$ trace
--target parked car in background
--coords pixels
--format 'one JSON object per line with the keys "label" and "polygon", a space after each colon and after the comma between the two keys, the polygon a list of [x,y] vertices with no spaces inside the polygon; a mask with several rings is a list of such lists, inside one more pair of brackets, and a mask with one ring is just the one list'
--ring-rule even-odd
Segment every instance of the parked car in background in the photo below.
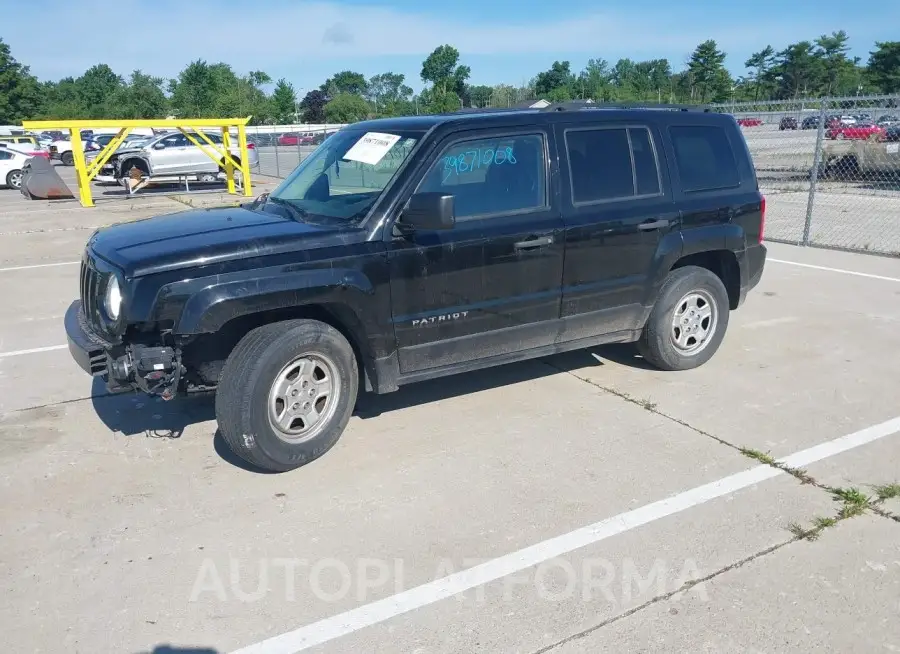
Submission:
{"label": "parked car in background", "polygon": [[[116,180],[121,182],[127,177],[139,176],[195,175],[203,181],[214,181],[219,172],[224,171],[224,159],[217,162],[213,160],[182,133],[179,131],[157,136],[133,146],[117,150],[100,172],[97,178],[101,181]],[[256,167],[259,163],[259,155],[253,143],[248,143],[249,166]],[[210,132],[202,132],[215,145],[222,145],[222,133]],[[240,149],[234,139],[229,149],[234,162],[239,162]],[[203,143],[201,137],[192,132],[195,139]]]}
{"label": "parked car in background", "polygon": [[38,157],[49,158],[49,151],[41,146],[35,146],[29,143],[14,144],[0,143],[0,149],[4,149],[14,151],[24,155],[27,157]]}
{"label": "parked car in background", "polygon": [[884,135],[883,140],[887,142],[896,142],[900,141],[900,124],[894,125],[887,128]]}
{"label": "parked car in background", "polygon": [[802,121],[800,125],[800,129],[803,130],[815,129],[818,128],[819,122],[819,116],[806,116]]}
{"label": "parked car in background", "polygon": [[37,149],[41,147],[40,142],[37,136],[30,134],[14,134],[12,135],[0,135],[0,144],[14,145],[23,146],[21,145],[32,146]]}
{"label": "parked car in background", "polygon": [[761,119],[757,118],[738,118],[737,121],[738,124],[743,127],[753,127],[760,126],[764,123]]}
{"label": "parked car in background", "polygon": [[290,133],[286,133],[279,136],[277,141],[278,145],[288,146],[307,145],[314,145],[314,135],[310,133],[300,133],[292,132]]}
{"label": "parked car in background", "polygon": [[8,148],[0,148],[0,183],[4,184],[8,187],[17,190],[21,189],[23,176],[22,169],[24,164],[30,157],[18,151]]}
{"label": "parked car in background", "polygon": [[895,115],[882,115],[876,122],[877,125],[883,127],[889,127],[896,124],[900,124],[900,119]]}
{"label": "parked car in background", "polygon": [[790,129],[794,130],[798,129],[798,122],[796,118],[789,116],[784,116],[781,120],[779,124],[779,130],[785,130]]}
{"label": "parked car in background", "polygon": [[[64,165],[69,166],[74,165],[74,155],[72,151],[72,143],[68,140],[59,140],[50,144],[49,149],[49,155],[52,160],[60,160]],[[100,145],[92,141],[88,137],[82,139],[82,147],[85,154],[94,151],[98,151],[102,149]]]}
{"label": "parked car in background", "polygon": [[861,140],[883,136],[885,129],[871,122],[859,122],[851,125],[844,125],[829,128],[826,134],[826,138],[842,140],[844,139]]}

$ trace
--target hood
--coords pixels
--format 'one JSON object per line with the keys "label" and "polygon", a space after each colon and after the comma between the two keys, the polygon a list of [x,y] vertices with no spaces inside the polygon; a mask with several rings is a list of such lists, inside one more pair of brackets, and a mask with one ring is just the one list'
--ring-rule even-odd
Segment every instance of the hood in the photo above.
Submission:
{"label": "hood", "polygon": [[358,231],[354,228],[337,225],[320,225],[298,222],[273,209],[249,209],[242,206],[192,210],[113,225],[99,230],[89,240],[88,247],[98,256],[121,269],[128,278],[166,271],[310,248],[329,243],[328,236],[340,231]]}

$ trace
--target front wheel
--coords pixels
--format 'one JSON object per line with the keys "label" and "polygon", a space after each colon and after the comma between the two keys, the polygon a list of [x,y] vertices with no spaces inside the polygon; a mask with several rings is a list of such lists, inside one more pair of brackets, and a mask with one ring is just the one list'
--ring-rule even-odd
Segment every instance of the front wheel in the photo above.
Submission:
{"label": "front wheel", "polygon": [[358,390],[358,367],[352,347],[340,332],[325,323],[311,320],[290,320],[262,326],[250,332],[238,343],[223,367],[216,396],[216,414],[221,434],[228,445],[238,456],[264,470],[282,472],[302,466],[325,454],[340,438],[352,414]]}
{"label": "front wheel", "polygon": [[67,166],[71,166],[74,165],[74,154],[70,151],[66,151],[61,154],[60,159],[63,164]]}
{"label": "front wheel", "polygon": [[695,266],[687,266],[671,271],[664,282],[638,343],[638,349],[647,362],[665,371],[689,370],[706,363],[716,352],[724,338],[729,319],[729,300],[727,292],[721,280],[709,270]]}
{"label": "front wheel", "polygon": [[6,183],[10,188],[17,189],[21,189],[23,181],[23,172],[20,170],[12,170],[7,174],[6,179]]}

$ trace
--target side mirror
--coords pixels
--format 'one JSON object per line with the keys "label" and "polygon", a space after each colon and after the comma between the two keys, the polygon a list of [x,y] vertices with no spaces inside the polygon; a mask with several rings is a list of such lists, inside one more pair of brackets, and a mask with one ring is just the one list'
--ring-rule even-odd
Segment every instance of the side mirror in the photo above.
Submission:
{"label": "side mirror", "polygon": [[164,142],[159,142],[153,145],[153,149],[158,150],[160,150],[165,149],[166,145]]}
{"label": "side mirror", "polygon": [[451,229],[455,223],[454,195],[437,192],[423,192],[411,196],[398,221],[398,227],[414,230],[440,230]]}

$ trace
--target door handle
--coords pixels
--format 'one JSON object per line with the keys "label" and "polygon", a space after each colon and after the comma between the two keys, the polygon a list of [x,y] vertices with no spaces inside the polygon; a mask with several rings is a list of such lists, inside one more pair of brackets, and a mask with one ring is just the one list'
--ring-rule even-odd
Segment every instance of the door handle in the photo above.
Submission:
{"label": "door handle", "polygon": [[670,221],[665,219],[659,219],[661,220],[650,221],[638,224],[638,229],[643,231],[647,231],[665,228],[670,225]]}
{"label": "door handle", "polygon": [[514,248],[517,250],[525,250],[534,249],[547,246],[552,244],[554,240],[552,236],[544,236],[514,243]]}

